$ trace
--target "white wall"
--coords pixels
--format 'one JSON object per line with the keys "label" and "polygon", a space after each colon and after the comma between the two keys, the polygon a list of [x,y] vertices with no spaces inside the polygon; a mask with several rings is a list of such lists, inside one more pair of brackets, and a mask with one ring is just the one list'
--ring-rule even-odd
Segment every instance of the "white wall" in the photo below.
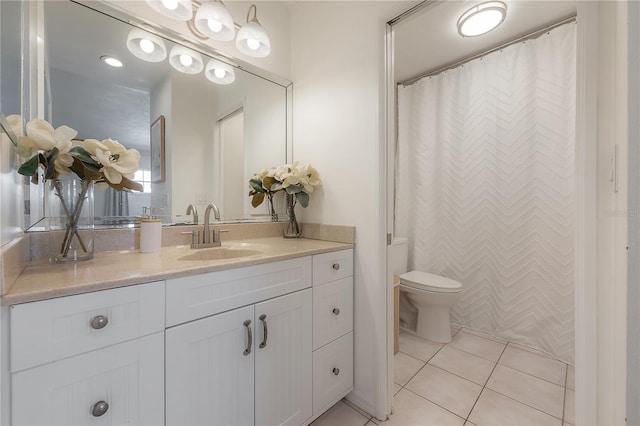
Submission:
{"label": "white wall", "polygon": [[380,372],[386,370],[386,301],[385,252],[384,247],[386,222],[384,216],[385,200],[381,199],[385,166],[383,160],[383,75],[385,18],[393,17],[389,12],[398,7],[399,2],[296,2],[292,7],[292,76],[294,83],[294,159],[311,163],[318,170],[323,181],[323,187],[312,193],[309,206],[302,213],[304,222],[357,226],[354,265],[355,291],[354,295],[355,389],[348,398],[379,418],[386,416],[386,376]]}

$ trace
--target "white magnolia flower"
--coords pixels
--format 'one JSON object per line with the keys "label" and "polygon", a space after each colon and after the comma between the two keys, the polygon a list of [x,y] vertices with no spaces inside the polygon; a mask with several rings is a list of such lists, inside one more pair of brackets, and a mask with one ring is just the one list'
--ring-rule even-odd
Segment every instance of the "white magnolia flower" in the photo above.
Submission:
{"label": "white magnolia flower", "polygon": [[94,139],[86,139],[83,144],[84,147],[95,161],[101,164],[101,169],[99,170],[110,183],[115,184],[121,184],[123,176],[127,178],[132,178],[134,173],[138,168],[140,157],[140,153],[135,149],[127,149],[118,142],[110,139],[106,139],[100,142]]}
{"label": "white magnolia flower", "polygon": [[321,186],[321,182],[318,171],[308,163],[298,163],[297,167],[300,177],[300,183],[304,188],[305,192],[309,193],[313,192],[315,186]]}
{"label": "white magnolia flower", "polygon": [[10,116],[8,119],[13,131],[18,137],[18,145],[15,149],[19,155],[26,158],[32,157],[36,152],[48,152],[55,148],[60,151],[53,165],[58,173],[67,174],[71,173],[69,168],[73,163],[73,158],[69,152],[72,147],[72,139],[77,136],[77,131],[67,126],[61,126],[56,129],[47,121],[40,119],[34,119],[29,121],[26,126],[26,136],[23,136],[20,116]]}

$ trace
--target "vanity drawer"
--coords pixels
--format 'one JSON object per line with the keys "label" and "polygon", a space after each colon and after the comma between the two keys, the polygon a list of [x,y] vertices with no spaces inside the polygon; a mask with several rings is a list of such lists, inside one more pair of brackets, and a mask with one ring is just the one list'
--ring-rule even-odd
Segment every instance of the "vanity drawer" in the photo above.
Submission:
{"label": "vanity drawer", "polygon": [[338,280],[353,275],[353,249],[339,251],[326,253],[313,256],[313,285],[315,286]]}
{"label": "vanity drawer", "polygon": [[10,315],[11,371],[14,372],[129,340],[164,330],[164,282],[151,283],[33,302],[11,306]]}
{"label": "vanity drawer", "polygon": [[306,288],[311,287],[311,256],[300,258],[208,273],[198,275],[167,280],[166,290],[167,310],[167,327],[176,325],[251,304]]}
{"label": "vanity drawer", "polygon": [[318,350],[313,352],[313,414],[314,416],[324,411],[348,393],[353,389],[353,332],[348,334],[334,341]]}
{"label": "vanity drawer", "polygon": [[325,285],[319,286],[313,288],[313,346],[314,350],[353,330],[353,278],[349,277]]}

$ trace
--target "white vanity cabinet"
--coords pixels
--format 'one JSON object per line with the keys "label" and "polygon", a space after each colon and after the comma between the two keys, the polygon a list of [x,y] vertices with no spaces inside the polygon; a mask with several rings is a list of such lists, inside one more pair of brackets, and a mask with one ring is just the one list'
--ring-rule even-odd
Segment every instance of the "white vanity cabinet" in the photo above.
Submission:
{"label": "white vanity cabinet", "polygon": [[146,284],[58,298],[12,306],[10,312],[11,417],[13,425],[74,425],[107,424],[159,425],[164,423],[164,282]]}

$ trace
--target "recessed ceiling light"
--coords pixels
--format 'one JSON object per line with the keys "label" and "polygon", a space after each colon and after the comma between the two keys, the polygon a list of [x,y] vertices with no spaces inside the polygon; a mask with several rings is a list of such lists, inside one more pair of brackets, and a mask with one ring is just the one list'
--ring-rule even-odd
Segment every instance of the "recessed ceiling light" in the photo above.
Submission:
{"label": "recessed ceiling light", "polygon": [[502,2],[498,1],[489,1],[477,5],[469,9],[460,16],[457,23],[458,33],[464,37],[472,37],[484,34],[492,30],[502,23],[506,17],[507,6]]}
{"label": "recessed ceiling light", "polygon": [[120,68],[124,66],[123,62],[119,60],[116,58],[106,55],[100,57],[100,60],[106,64],[112,67]]}

